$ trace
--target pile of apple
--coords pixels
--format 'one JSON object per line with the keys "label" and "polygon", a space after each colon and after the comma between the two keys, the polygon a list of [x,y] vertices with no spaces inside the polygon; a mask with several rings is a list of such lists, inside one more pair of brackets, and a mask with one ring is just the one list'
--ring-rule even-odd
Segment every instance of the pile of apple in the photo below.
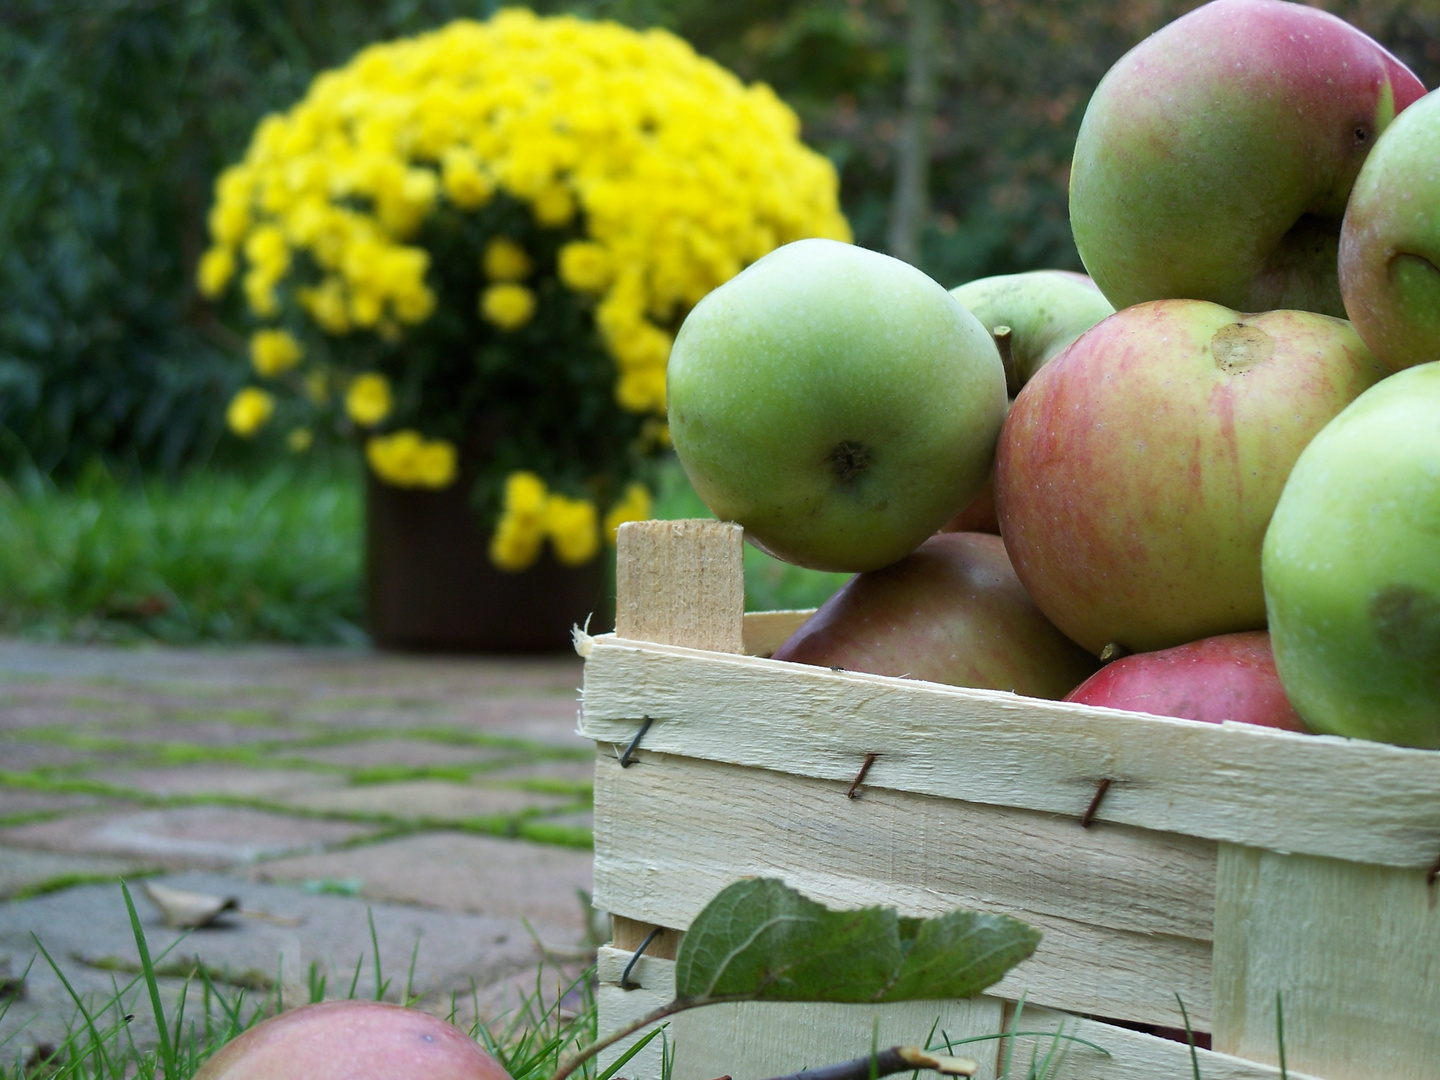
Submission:
{"label": "pile of apple", "polygon": [[768,255],[699,303],[680,330],[669,365],[669,422],[676,449],[697,492],[718,516],[739,522],[756,545],[799,565],[858,573],[776,654],[780,658],[1214,721],[1231,719],[1440,749],[1440,98],[1368,36],[1328,13],[1280,0],[1214,0],[1159,31],[1122,58],[1098,86],[1079,131],[1071,177],[1071,226],[1089,277],[1050,271],[977,281],[949,291],[916,269],[884,255],[828,241],[799,241]]}

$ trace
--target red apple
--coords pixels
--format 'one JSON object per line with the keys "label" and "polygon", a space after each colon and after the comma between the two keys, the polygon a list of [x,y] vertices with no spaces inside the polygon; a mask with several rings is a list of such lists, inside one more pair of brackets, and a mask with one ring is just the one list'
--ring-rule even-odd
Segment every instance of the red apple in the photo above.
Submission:
{"label": "red apple", "polygon": [[382,1002],[347,1000],[308,1005],[272,1017],[239,1035],[219,1051],[196,1073],[195,1080],[511,1080],[499,1062],[458,1028],[426,1013]]}
{"label": "red apple", "polygon": [[1295,307],[1344,316],[1337,278],[1337,238],[1352,185],[1370,147],[1396,114],[1425,93],[1423,85],[1403,64],[1360,30],[1317,8],[1277,0],[1214,0],[1159,30],[1122,57],[1100,83],[1086,110],[1077,139],[1071,176],[1070,213],[1077,248],[1091,276],[1116,308],[1162,298],[1199,298],[1250,311]]}
{"label": "red apple", "polygon": [[1068,701],[1213,723],[1230,720],[1301,732],[1306,730],[1286,696],[1278,676],[1267,632],[1255,631],[1211,637],[1169,649],[1132,655],[1109,664],[1064,698]]}
{"label": "red apple", "polygon": [[1011,567],[1000,538],[989,534],[943,533],[926,540],[916,551],[887,568],[859,574],[840,589],[773,655],[775,659],[980,688],[1007,690],[1035,697],[1058,699],[1095,671],[1096,662],[1051,625],[1029,599]]}
{"label": "red apple", "polygon": [[1217,634],[1265,628],[1259,556],[1265,530],[1290,469],[1309,439],[1361,392],[1386,374],[1346,321],[1308,312],[1278,311],[1248,316],[1202,301],[1166,300],[1131,307],[1101,322],[1038,372],[1016,398],[1002,431],[994,477],[1002,535],[1016,571],[1040,609],[1066,634],[1097,655],[1110,642],[1136,653],[1165,648]]}

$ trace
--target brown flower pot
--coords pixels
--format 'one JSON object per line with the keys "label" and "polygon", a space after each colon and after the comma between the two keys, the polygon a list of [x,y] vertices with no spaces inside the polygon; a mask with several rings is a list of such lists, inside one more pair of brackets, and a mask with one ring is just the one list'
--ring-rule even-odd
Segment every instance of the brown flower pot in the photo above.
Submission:
{"label": "brown flower pot", "polygon": [[608,598],[607,551],[579,569],[562,566],[547,551],[531,569],[513,574],[497,570],[487,558],[488,534],[467,501],[468,484],[462,480],[439,492],[397,488],[380,483],[367,471],[366,528],[366,590],[368,628],[377,647],[420,651],[501,653],[562,651],[571,648],[571,627],[594,615],[590,629],[607,628],[614,599]]}

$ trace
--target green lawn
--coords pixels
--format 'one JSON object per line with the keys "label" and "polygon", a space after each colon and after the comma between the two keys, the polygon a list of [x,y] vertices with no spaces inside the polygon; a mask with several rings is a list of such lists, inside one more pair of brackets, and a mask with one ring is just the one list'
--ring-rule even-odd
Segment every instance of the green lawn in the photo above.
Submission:
{"label": "green lawn", "polygon": [[[47,640],[175,643],[273,641],[327,644],[363,643],[363,502],[357,464],[284,461],[249,474],[198,471],[178,481],[149,480],[127,485],[96,469],[73,488],[61,490],[40,480],[0,484],[0,632]],[[752,610],[817,606],[847,578],[793,567],[746,548],[747,606]],[[665,467],[656,510],[660,517],[710,516],[674,462]]]}

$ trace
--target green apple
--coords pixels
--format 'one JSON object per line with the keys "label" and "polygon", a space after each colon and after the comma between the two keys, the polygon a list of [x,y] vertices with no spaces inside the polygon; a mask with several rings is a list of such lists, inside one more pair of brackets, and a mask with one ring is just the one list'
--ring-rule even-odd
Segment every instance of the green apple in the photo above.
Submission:
{"label": "green apple", "polygon": [[786,561],[819,569],[854,572],[884,567],[909,553],[973,498],[987,478],[1007,402],[1002,362],[987,330],[943,287],[909,264],[869,250],[833,241],[811,238],[778,248],[708,295],[691,311],[676,337],[667,371],[669,426],[675,449],[697,494],[718,517],[739,522],[756,545]]}
{"label": "green apple", "polygon": [[1357,330],[1381,362],[1395,370],[1440,359],[1440,169],[1440,93],[1431,93],[1404,112],[1380,137],[1357,178],[1342,227],[1339,252],[1339,278],[1346,309]]}
{"label": "green apple", "polygon": [[1078,133],[1071,175],[1070,216],[1077,248],[1090,275],[1118,309],[1152,299],[1193,298],[1249,312],[1293,308],[1344,316],[1336,274],[1338,233],[1351,187],[1371,144],[1397,113],[1426,92],[1414,74],[1366,34],[1322,10],[1280,0],[1214,0],[1164,27],[1123,56],[1095,89]]}
{"label": "green apple", "polygon": [[1034,376],[1017,397],[1005,422],[997,453],[995,489],[1001,533],[1018,575],[1041,610],[1067,635],[1097,655],[1110,643],[1135,653],[1164,649],[1209,636],[1265,628],[1260,553],[1264,533],[1291,468],[1310,438],[1386,373],[1346,321],[1310,312],[1284,311],[1244,314],[1204,301],[1166,300],[1131,306],[1097,324]]}
{"label": "green apple", "polygon": [[855,576],[835,594],[773,655],[775,659],[972,687],[1010,691],[1032,697],[1059,699],[1095,673],[1099,663],[1047,621],[1020,584],[998,536],[979,533],[936,534],[894,565]]}
{"label": "green apple", "polygon": [[1283,491],[1263,544],[1263,572],[1272,643],[1280,679],[1298,712],[1313,731],[1440,750],[1440,362],[1404,369],[1365,392],[1320,432],[1300,456]]}
{"label": "green apple", "polygon": [[1086,275],[1061,270],[1041,270],[976,279],[950,290],[992,334],[998,327],[1010,327],[1009,347],[1014,363],[1015,384],[1011,392],[1017,392],[1043,364],[1055,356],[1093,325],[1116,310]]}

